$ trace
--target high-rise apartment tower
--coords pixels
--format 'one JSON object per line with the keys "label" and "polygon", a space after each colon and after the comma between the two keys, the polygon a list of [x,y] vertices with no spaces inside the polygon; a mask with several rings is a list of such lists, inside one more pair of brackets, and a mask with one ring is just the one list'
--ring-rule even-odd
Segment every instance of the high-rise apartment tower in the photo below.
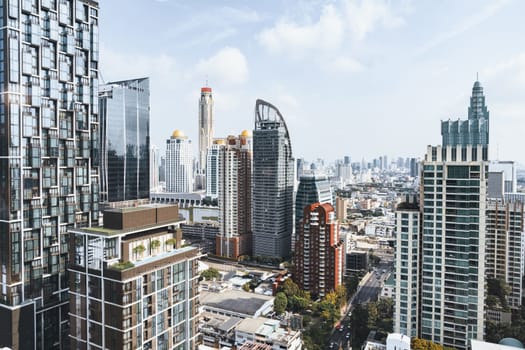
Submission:
{"label": "high-rise apartment tower", "polygon": [[252,173],[251,133],[245,130],[238,137],[232,136],[227,137],[226,145],[219,150],[219,184],[218,188],[219,220],[219,235],[216,241],[216,255],[235,259],[242,255],[251,255],[252,249],[252,209],[251,193]]}
{"label": "high-rise apartment tower", "polygon": [[303,215],[300,224],[300,230],[296,244],[294,259],[295,267],[294,280],[300,288],[311,293],[315,297],[325,297],[330,291],[334,291],[342,283],[343,269],[344,244],[339,235],[339,224],[336,219],[335,215],[335,211],[332,205],[328,203],[322,204],[318,203],[314,203],[305,207],[303,211]]}
{"label": "high-rise apartment tower", "polygon": [[87,226],[98,221],[99,183],[99,159],[98,62],[99,58],[98,37],[98,1],[84,0],[38,1],[4,0],[0,8],[1,31],[0,86],[0,208],[0,346],[16,349],[61,349],[68,341],[68,312],[69,308],[67,266],[69,260],[67,245],[69,228]]}
{"label": "high-rise apartment tower", "polygon": [[179,130],[175,130],[172,135],[167,141],[166,150],[166,162],[165,169],[166,191],[174,193],[187,193],[193,191],[193,161],[191,141],[185,136],[183,132]]}

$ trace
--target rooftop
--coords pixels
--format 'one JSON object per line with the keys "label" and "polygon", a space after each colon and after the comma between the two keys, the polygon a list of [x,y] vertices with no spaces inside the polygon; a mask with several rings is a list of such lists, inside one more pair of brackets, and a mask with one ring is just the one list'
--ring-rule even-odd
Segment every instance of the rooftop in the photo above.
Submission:
{"label": "rooftop", "polygon": [[267,302],[272,301],[275,297],[251,293],[238,290],[227,290],[221,293],[205,292],[200,293],[200,301],[202,305],[225,310],[236,313],[242,314],[255,315],[259,309],[263,307]]}

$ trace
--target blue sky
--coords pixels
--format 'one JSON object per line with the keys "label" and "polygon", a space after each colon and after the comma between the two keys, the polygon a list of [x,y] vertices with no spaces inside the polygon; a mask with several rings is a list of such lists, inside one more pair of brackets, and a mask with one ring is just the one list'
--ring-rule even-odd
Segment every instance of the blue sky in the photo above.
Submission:
{"label": "blue sky", "polygon": [[165,141],[174,129],[182,129],[197,145],[198,101],[201,87],[208,81],[214,95],[216,137],[237,134],[244,129],[253,129],[255,99],[262,98],[278,106],[288,125],[295,157],[334,159],[349,155],[356,161],[380,155],[422,157],[428,144],[440,144],[440,119],[466,118],[471,89],[477,73],[484,88],[491,119],[491,159],[525,161],[525,1],[516,0],[464,1],[357,0],[325,1],[307,0],[222,1],[214,0],[102,0],[100,6],[101,73],[105,81],[149,76],[151,80],[151,140],[164,152]]}

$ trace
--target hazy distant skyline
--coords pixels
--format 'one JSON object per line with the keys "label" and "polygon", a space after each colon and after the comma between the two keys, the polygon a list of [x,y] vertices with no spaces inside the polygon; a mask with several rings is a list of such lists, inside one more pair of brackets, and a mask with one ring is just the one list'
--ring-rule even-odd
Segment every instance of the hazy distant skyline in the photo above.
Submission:
{"label": "hazy distant skyline", "polygon": [[151,140],[164,154],[166,140],[175,129],[183,130],[197,147],[198,103],[201,87],[208,83],[213,90],[216,137],[238,134],[244,129],[253,130],[255,99],[261,98],[277,105],[286,120],[291,137],[294,157],[308,159],[323,158],[330,161],[350,154],[353,161],[370,160],[380,155],[423,157],[427,144],[440,144],[440,120],[466,118],[472,86],[478,71],[490,113],[490,159],[514,160],[525,164],[525,24],[522,20],[525,2],[516,0],[476,1],[321,1],[252,1],[112,0],[100,2],[100,71],[105,82],[147,76],[151,78]]}

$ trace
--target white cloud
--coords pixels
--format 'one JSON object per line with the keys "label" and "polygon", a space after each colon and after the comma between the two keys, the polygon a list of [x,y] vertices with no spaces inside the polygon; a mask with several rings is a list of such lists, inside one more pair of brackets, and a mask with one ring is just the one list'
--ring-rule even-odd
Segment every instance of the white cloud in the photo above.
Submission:
{"label": "white cloud", "polygon": [[123,54],[115,51],[108,47],[101,45],[101,71],[103,76],[107,81],[129,79],[141,77],[161,76],[170,76],[179,75],[177,63],[173,57],[165,54],[153,55],[148,55],[132,53]]}
{"label": "white cloud", "polygon": [[515,80],[519,83],[525,83],[525,52],[523,52],[511,57],[504,61],[498,63],[483,70],[482,73],[481,78],[484,79],[498,78],[499,77],[506,76]]}
{"label": "white cloud", "polygon": [[360,62],[352,58],[348,57],[342,57],[342,56],[334,59],[328,67],[328,70],[333,72],[350,73],[354,73],[359,72],[364,70],[366,68]]}
{"label": "white cloud", "polygon": [[248,65],[244,54],[237,48],[225,47],[209,58],[202,60],[196,65],[194,74],[201,74],[203,77],[208,76],[213,84],[220,83],[228,85],[235,85],[244,83],[248,79],[249,73]]}
{"label": "white cloud", "polygon": [[288,21],[284,19],[279,20],[275,26],[264,30],[259,36],[260,43],[269,51],[273,53],[278,53],[289,52],[295,57],[305,55],[308,51],[317,50],[330,50],[339,48],[342,42],[344,31],[343,21],[333,5],[326,5],[323,9],[320,17],[318,21],[314,23],[302,25]]}
{"label": "white cloud", "polygon": [[485,7],[481,8],[479,12],[474,13],[468,16],[449,30],[441,33],[441,34],[430,40],[420,47],[416,52],[416,54],[423,54],[451,39],[452,39],[477,26],[494,15],[510,1],[506,0],[496,0],[494,1],[490,1]]}
{"label": "white cloud", "polygon": [[363,40],[367,34],[375,30],[378,25],[381,25],[386,28],[393,28],[401,26],[405,23],[404,19],[394,13],[388,2],[381,0],[348,0],[344,2],[344,9],[349,29],[354,38],[358,40]]}
{"label": "white cloud", "polygon": [[[395,9],[390,6],[390,2],[386,0],[345,0],[333,4],[324,5],[318,20],[301,23],[285,18],[279,19],[273,26],[262,31],[259,36],[259,43],[271,53],[284,53],[296,58],[319,52],[333,54],[342,48],[346,37],[353,41],[359,41],[364,39],[368,33],[372,32],[379,27],[388,28],[394,28],[405,24],[404,18],[394,12],[410,12],[408,4],[405,0]],[[346,64],[341,61],[340,63],[350,68],[347,60]],[[353,69],[358,67],[354,65]]]}

